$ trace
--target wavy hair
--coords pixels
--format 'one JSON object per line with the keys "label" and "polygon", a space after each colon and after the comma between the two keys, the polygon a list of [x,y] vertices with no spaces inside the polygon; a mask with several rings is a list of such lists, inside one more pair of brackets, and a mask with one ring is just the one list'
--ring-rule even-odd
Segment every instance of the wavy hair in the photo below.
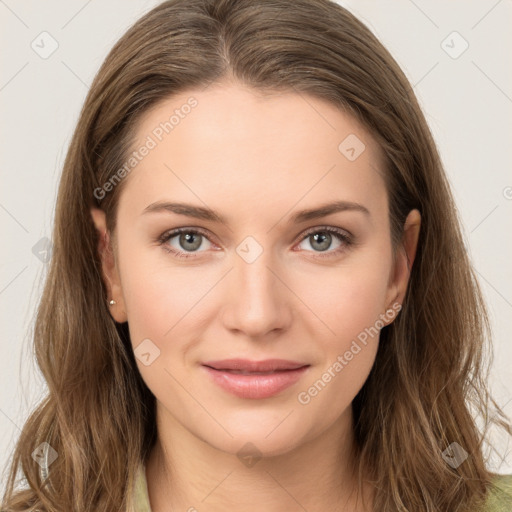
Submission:
{"label": "wavy hair", "polygon": [[[412,88],[398,64],[367,27],[343,7],[329,0],[168,0],[142,16],[114,45],[95,77],[84,104],[65,159],[57,197],[53,236],[53,254],[37,313],[33,339],[36,360],[48,387],[47,393],[25,422],[11,458],[8,482],[1,511],[104,512],[133,510],[131,491],[137,466],[146,458],[156,439],[155,399],[138,372],[126,324],[117,324],[109,314],[98,249],[98,237],[89,209],[97,206],[106,212],[108,231],[114,234],[118,201],[124,181],[99,200],[94,191],[113,178],[130,153],[141,114],[172,95],[228,78],[263,92],[290,91],[323,99],[361,121],[381,146],[386,158],[385,178],[390,207],[391,237],[395,249],[400,243],[407,212],[416,208],[423,215],[418,248],[402,310],[396,321],[382,329],[375,364],[353,403],[359,480],[371,481],[375,490],[374,508],[382,512],[462,512],[480,509],[494,475],[486,468],[485,444],[489,427],[494,424],[512,434],[510,423],[489,392],[487,381],[492,352],[490,327],[486,308],[466,250],[457,210],[432,136]],[[59,454],[45,475],[30,454],[45,441]],[[456,470],[444,461],[442,452],[455,441],[471,455]],[[19,472],[27,485],[17,485]]]}

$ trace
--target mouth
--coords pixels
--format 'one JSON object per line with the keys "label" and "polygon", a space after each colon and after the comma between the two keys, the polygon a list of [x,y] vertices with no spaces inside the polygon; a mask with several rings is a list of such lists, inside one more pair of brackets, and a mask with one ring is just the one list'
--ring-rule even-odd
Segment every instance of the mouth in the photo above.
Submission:
{"label": "mouth", "polygon": [[201,365],[221,389],[241,398],[250,399],[264,399],[278,394],[296,383],[306,372],[310,365],[304,363],[279,359],[260,361],[253,361],[237,359],[219,361],[210,361]]}
{"label": "mouth", "polygon": [[255,361],[243,359],[225,359],[227,360],[209,361],[202,364],[216,370],[235,371],[254,373],[274,372],[276,371],[293,370],[309,365],[305,363],[281,359],[270,359],[259,361]]}
{"label": "mouth", "polygon": [[280,372],[285,372],[294,371],[292,370],[286,370],[262,371],[254,371],[240,370],[222,369],[218,369],[210,367],[213,370],[221,371],[233,374],[244,375],[269,375],[274,374]]}

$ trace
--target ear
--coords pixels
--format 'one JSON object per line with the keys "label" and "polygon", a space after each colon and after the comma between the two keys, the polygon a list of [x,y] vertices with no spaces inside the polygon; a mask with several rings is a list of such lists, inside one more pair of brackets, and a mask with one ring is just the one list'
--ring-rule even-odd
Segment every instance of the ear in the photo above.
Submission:
{"label": "ear", "polygon": [[92,207],[90,212],[99,237],[98,250],[102,266],[102,274],[107,290],[109,303],[113,298],[115,305],[108,305],[109,311],[116,322],[121,323],[126,322],[127,318],[121,284],[117,267],[109,234],[106,227],[106,216],[103,210]]}
{"label": "ear", "polygon": [[421,215],[419,211],[415,209],[410,211],[405,221],[404,226],[401,243],[397,249],[396,257],[390,275],[390,279],[388,287],[387,302],[388,308],[392,308],[395,303],[402,304],[405,296],[409,279],[416,253],[421,223]]}

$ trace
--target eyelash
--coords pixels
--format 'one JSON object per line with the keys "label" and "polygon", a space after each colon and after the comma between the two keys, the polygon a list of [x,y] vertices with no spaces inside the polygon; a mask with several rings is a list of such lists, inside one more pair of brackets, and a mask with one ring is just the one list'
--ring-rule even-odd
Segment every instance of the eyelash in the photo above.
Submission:
{"label": "eyelash", "polygon": [[[336,256],[351,246],[353,243],[352,237],[340,229],[328,226],[322,226],[308,229],[298,243],[301,243],[311,235],[318,233],[332,233],[344,244],[334,251],[326,251],[326,255],[319,252],[315,257],[322,258],[328,258]],[[204,230],[197,228],[178,228],[173,230],[164,232],[161,236],[158,237],[157,241],[163,248],[167,252],[172,254],[176,257],[185,259],[187,258],[196,257],[194,253],[187,254],[187,253],[170,248],[166,243],[173,237],[182,233],[194,234],[198,234],[203,236],[209,240],[208,235]]]}

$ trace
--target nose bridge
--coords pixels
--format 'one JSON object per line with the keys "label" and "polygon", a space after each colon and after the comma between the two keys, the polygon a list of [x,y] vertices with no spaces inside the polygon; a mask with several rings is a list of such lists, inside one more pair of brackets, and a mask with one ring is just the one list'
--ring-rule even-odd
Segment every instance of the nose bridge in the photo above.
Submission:
{"label": "nose bridge", "polygon": [[266,250],[252,261],[248,261],[241,257],[236,258],[234,273],[238,289],[250,295],[254,294],[258,295],[265,294],[260,298],[271,298],[271,285],[275,279],[274,275],[268,269],[273,267],[271,254],[271,250]]}
{"label": "nose bridge", "polygon": [[235,278],[240,301],[247,300],[266,303],[271,302],[275,299],[275,277],[268,267],[273,268],[272,250],[258,242],[254,237],[247,237],[239,245],[236,249],[237,255],[235,259],[234,280]]}
{"label": "nose bridge", "polygon": [[247,237],[237,246],[234,258],[234,267],[231,276],[228,303],[229,312],[228,316],[230,327],[245,331],[253,336],[264,334],[268,331],[282,326],[286,316],[285,311],[285,296],[279,284],[279,279],[274,275],[277,264],[272,256],[273,252],[270,248],[266,248],[253,237]]}

